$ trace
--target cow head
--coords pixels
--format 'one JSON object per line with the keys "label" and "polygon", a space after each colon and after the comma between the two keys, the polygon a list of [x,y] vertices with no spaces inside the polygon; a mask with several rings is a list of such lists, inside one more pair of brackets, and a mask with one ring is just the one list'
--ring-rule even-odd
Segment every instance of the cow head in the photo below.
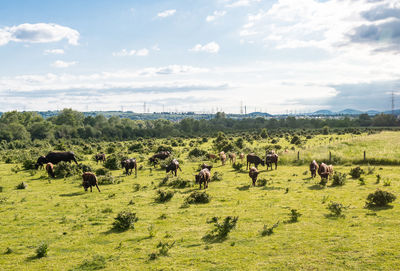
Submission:
{"label": "cow head", "polygon": [[45,156],[40,156],[37,161],[35,165],[35,167],[37,170],[40,166],[41,168],[46,162],[47,164],[47,160]]}

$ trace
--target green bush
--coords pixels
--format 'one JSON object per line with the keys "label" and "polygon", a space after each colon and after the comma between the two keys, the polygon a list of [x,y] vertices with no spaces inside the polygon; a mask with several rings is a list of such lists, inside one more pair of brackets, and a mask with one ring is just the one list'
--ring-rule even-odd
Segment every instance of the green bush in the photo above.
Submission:
{"label": "green bush", "polygon": [[16,187],[16,189],[25,189],[28,185],[24,182],[19,183]]}
{"label": "green bush", "polygon": [[232,164],[232,168],[236,171],[241,171],[244,166],[245,165],[239,162],[235,162]]}
{"label": "green bush", "polygon": [[95,270],[104,269],[106,266],[106,261],[104,257],[100,255],[96,255],[92,257],[92,260],[84,260],[82,264],[79,266],[78,270]]}
{"label": "green bush", "polygon": [[298,222],[298,218],[303,215],[295,209],[291,209],[291,214],[290,212],[289,220],[286,222],[291,223],[293,223]]}
{"label": "green bush", "polygon": [[177,177],[166,183],[168,184],[165,185],[175,188],[182,188],[191,187],[193,184],[194,183],[190,180],[186,180],[180,177]]}
{"label": "green bush", "polygon": [[202,157],[206,155],[207,153],[206,151],[196,148],[195,148],[191,150],[188,155],[190,157]]}
{"label": "green bush", "polygon": [[24,160],[22,166],[22,167],[24,170],[28,170],[35,169],[35,167],[36,161],[31,159],[26,159],[28,160]]}
{"label": "green bush", "polygon": [[115,180],[114,177],[110,174],[112,173],[107,173],[107,174],[102,176],[98,176],[98,184],[101,185],[108,185],[115,184]]}
{"label": "green bush", "polygon": [[160,145],[156,150],[157,153],[163,151],[167,151],[172,152],[173,148],[170,146],[164,145]]}
{"label": "green bush", "polygon": [[218,217],[214,217],[208,221],[206,222],[208,223],[212,223],[214,224],[214,228],[207,234],[203,237],[203,240],[208,241],[221,241],[226,239],[231,230],[235,228],[239,217],[236,217],[228,216],[224,218],[223,223],[220,223]]}
{"label": "green bush", "polygon": [[108,172],[109,174],[109,170],[105,168],[97,168],[95,172],[96,176],[105,176]]}
{"label": "green bush", "polygon": [[396,200],[396,196],[393,194],[389,192],[378,189],[373,193],[370,193],[367,198],[366,205],[366,207],[384,207],[395,200]]}
{"label": "green bush", "polygon": [[211,179],[211,181],[222,181],[223,179],[223,173],[221,172],[215,171],[212,176]]}
{"label": "green bush", "polygon": [[155,199],[156,202],[161,203],[167,202],[171,200],[174,195],[174,192],[172,191],[168,191],[160,190],[160,189],[156,191],[157,195]]}
{"label": "green bush", "polygon": [[345,207],[343,204],[335,202],[330,202],[327,207],[327,208],[331,213],[327,216],[338,217],[344,217],[343,213],[342,215],[343,210],[347,209],[349,207]]}
{"label": "green bush", "polygon": [[47,244],[43,242],[43,243],[40,244],[37,248],[35,252],[36,252],[36,258],[42,258],[46,256],[47,256],[48,250],[48,244]]}
{"label": "green bush", "polygon": [[273,234],[273,230],[278,227],[279,223],[279,221],[273,225],[270,227],[269,227],[266,225],[264,225],[263,230],[261,232],[261,236],[265,236],[268,235],[268,236]]}
{"label": "green bush", "polygon": [[210,202],[211,198],[212,197],[205,192],[203,192],[193,191],[185,200],[185,202],[189,204],[197,204],[206,203]]}
{"label": "green bush", "polygon": [[110,156],[109,156],[104,165],[104,167],[110,170],[116,170],[120,168],[120,161],[116,155],[112,155]]}
{"label": "green bush", "polygon": [[364,174],[363,168],[362,170],[360,167],[355,167],[357,168],[353,168],[351,169],[349,175],[350,173],[350,175],[353,179],[357,179],[360,178],[361,175]]}
{"label": "green bush", "polygon": [[80,171],[77,165],[63,161],[54,166],[54,173],[57,178],[63,178],[71,176],[80,174]]}
{"label": "green bush", "polygon": [[268,180],[267,180],[263,178],[259,178],[261,179],[257,179],[256,185],[259,187],[266,186],[268,184]]}
{"label": "green bush", "polygon": [[134,229],[134,223],[139,219],[136,217],[136,213],[133,213],[129,211],[122,211],[114,218],[115,220],[113,223],[113,229],[119,231],[125,231],[131,228]]}
{"label": "green bush", "polygon": [[139,142],[139,143],[134,144],[129,147],[128,150],[131,152],[142,152],[144,151],[144,147],[142,143]]}
{"label": "green bush", "polygon": [[343,186],[346,182],[346,180],[347,174],[338,172],[335,172],[333,176],[332,185],[333,186]]}

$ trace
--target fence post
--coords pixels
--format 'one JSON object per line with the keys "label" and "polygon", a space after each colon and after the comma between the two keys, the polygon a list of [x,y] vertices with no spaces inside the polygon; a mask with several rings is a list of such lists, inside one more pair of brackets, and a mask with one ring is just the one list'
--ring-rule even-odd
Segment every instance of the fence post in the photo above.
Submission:
{"label": "fence post", "polygon": [[331,162],[331,151],[329,151],[329,162]]}
{"label": "fence post", "polygon": [[299,162],[300,156],[300,151],[298,151],[297,155],[297,159]]}
{"label": "fence post", "polygon": [[366,161],[366,151],[364,149],[364,161]]}

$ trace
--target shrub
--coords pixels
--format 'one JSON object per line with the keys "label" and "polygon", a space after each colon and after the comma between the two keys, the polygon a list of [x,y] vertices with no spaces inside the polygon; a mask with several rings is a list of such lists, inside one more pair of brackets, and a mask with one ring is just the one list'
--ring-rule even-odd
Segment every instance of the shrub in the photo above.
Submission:
{"label": "shrub", "polygon": [[289,219],[287,222],[289,223],[293,223],[298,222],[298,218],[303,215],[295,209],[291,209],[291,211]]}
{"label": "shrub", "polygon": [[48,244],[47,244],[43,242],[42,242],[37,248],[35,252],[36,252],[36,258],[42,258],[46,256],[47,256],[48,248]]}
{"label": "shrub", "polygon": [[206,151],[196,148],[195,148],[191,150],[188,155],[190,157],[201,157],[206,155],[207,153]]}
{"label": "shrub", "polygon": [[215,171],[212,177],[211,176],[211,181],[222,181],[223,179],[223,173],[221,172]]}
{"label": "shrub", "polygon": [[263,178],[259,178],[261,179],[257,179],[256,185],[259,187],[266,186],[268,182],[269,181]]}
{"label": "shrub", "polygon": [[113,229],[120,231],[125,231],[131,228],[134,229],[134,222],[135,222],[139,219],[136,217],[136,213],[133,213],[129,211],[122,211],[114,218],[115,220],[113,223]]}
{"label": "shrub", "polygon": [[109,171],[108,169],[104,168],[97,168],[95,172],[96,176],[105,176]]}
{"label": "shrub", "polygon": [[192,181],[190,180],[185,180],[180,177],[178,177],[167,183],[168,186],[175,188],[180,188],[191,187],[192,185]]}
{"label": "shrub", "polygon": [[167,242],[163,242],[161,240],[157,246],[158,249],[159,247],[159,255],[163,256],[167,256],[168,255],[168,251],[174,246],[175,242],[175,241],[171,243]]}
{"label": "shrub", "polygon": [[106,261],[104,257],[100,255],[96,255],[92,257],[92,260],[84,260],[82,264],[79,266],[78,270],[95,270],[104,269],[106,266]]}
{"label": "shrub", "polygon": [[104,176],[98,176],[98,184],[101,185],[108,185],[113,184],[115,183],[115,179],[114,178],[111,174],[112,173],[108,173]]}
{"label": "shrub", "polygon": [[172,152],[172,150],[173,150],[171,146],[161,145],[156,149],[156,152],[167,151]]}
{"label": "shrub", "polygon": [[292,137],[294,138],[292,138],[290,143],[296,145],[300,145],[301,143],[301,141],[300,136],[299,138],[296,134],[295,136]]}
{"label": "shrub", "polygon": [[343,206],[341,203],[334,202],[330,202],[328,205],[327,209],[331,212],[328,216],[337,217],[343,217],[346,216],[342,214],[343,210],[347,209],[348,207]]}
{"label": "shrub", "polygon": [[349,175],[350,173],[350,175],[353,179],[357,179],[360,178],[361,175],[364,174],[363,168],[362,170],[360,167],[355,167],[357,168],[353,168],[351,169]]}
{"label": "shrub", "polygon": [[79,168],[74,164],[74,165],[70,163],[63,161],[59,163],[54,168],[54,172],[55,176],[59,178],[63,178],[79,174],[80,172]]}
{"label": "shrub", "polygon": [[232,164],[232,168],[236,171],[241,171],[244,166],[244,164],[237,162],[236,162]]}
{"label": "shrub", "polygon": [[379,184],[381,179],[381,175],[379,174],[377,174],[376,177],[376,184]]}
{"label": "shrub", "polygon": [[4,253],[4,254],[8,255],[6,254],[9,254],[13,253],[13,250],[9,247],[7,247]]}
{"label": "shrub", "polygon": [[129,147],[128,150],[131,152],[142,152],[144,151],[144,147],[142,143],[139,142],[139,143],[134,144]]}
{"label": "shrub", "polygon": [[82,164],[80,164],[79,167],[82,171],[83,173],[86,172],[91,172],[93,171],[90,165]]}
{"label": "shrub", "polygon": [[35,169],[35,167],[36,161],[35,161],[31,159],[26,159],[28,160],[24,160],[22,166],[22,167],[24,170],[28,170]]}
{"label": "shrub", "polygon": [[111,155],[106,161],[104,165],[105,168],[112,170],[116,170],[120,168],[120,162],[116,155]]}
{"label": "shrub", "polygon": [[25,189],[28,185],[24,182],[19,183],[16,187],[16,189]]}
{"label": "shrub", "polygon": [[368,166],[367,171],[367,175],[370,175],[374,173],[375,171],[375,167]]}
{"label": "shrub", "polygon": [[189,204],[195,204],[206,203],[210,202],[211,198],[212,197],[205,192],[206,191],[202,192],[194,191],[185,199],[185,202]]}
{"label": "shrub", "polygon": [[266,225],[264,225],[263,230],[261,232],[261,236],[264,236],[273,234],[273,230],[278,227],[279,223],[279,221],[272,226],[273,227],[269,227]]}
{"label": "shrub", "polygon": [[382,185],[386,186],[390,186],[391,184],[391,180],[389,179],[385,179],[384,182],[384,184]]}
{"label": "shrub", "polygon": [[161,189],[157,190],[157,195],[155,199],[156,202],[161,203],[167,202],[171,200],[171,199],[174,195],[174,192],[172,191],[168,191],[160,190]]}
{"label": "shrub", "polygon": [[359,180],[359,184],[361,185],[365,185],[366,183],[364,177],[360,177]]}
{"label": "shrub", "polygon": [[230,231],[235,228],[238,220],[238,217],[237,217],[228,216],[224,218],[223,223],[220,223],[218,217],[214,217],[208,221],[206,222],[209,223],[214,223],[214,227],[208,234],[203,237],[203,240],[208,241],[221,241],[226,239]]}
{"label": "shrub", "polygon": [[366,205],[366,207],[384,207],[388,205],[389,203],[393,202],[396,198],[397,197],[393,194],[389,192],[378,189],[373,193],[370,193],[367,198]]}
{"label": "shrub", "polygon": [[338,172],[335,172],[333,176],[332,185],[333,186],[341,186],[345,184],[346,180],[347,174]]}

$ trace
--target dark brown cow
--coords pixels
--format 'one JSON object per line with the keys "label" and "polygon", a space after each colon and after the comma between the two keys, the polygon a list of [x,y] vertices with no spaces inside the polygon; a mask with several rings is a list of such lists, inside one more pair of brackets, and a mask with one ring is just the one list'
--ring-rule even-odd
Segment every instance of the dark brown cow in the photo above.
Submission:
{"label": "dark brown cow", "polygon": [[217,160],[217,155],[213,154],[210,154],[210,152],[207,156],[209,160]]}
{"label": "dark brown cow", "polygon": [[121,163],[121,167],[124,168],[125,168],[125,174],[127,175],[131,175],[133,169],[135,169],[135,176],[137,176],[137,163],[136,159],[132,158],[131,159],[127,159],[122,161]]}
{"label": "dark brown cow", "polygon": [[329,166],[324,163],[319,164],[318,173],[321,177],[321,182],[323,179],[328,180],[328,177],[333,175],[333,167],[334,166],[330,165]]}
{"label": "dark brown cow", "polygon": [[182,171],[179,165],[179,162],[175,159],[173,159],[170,164],[166,167],[166,173],[169,173],[171,170],[171,172],[176,174],[174,175],[177,176],[177,170],[180,169],[178,170]]}
{"label": "dark brown cow", "polygon": [[82,174],[83,181],[82,184],[84,188],[85,191],[87,191],[90,186],[90,192],[92,192],[92,186],[96,186],[96,187],[100,193],[100,190],[98,186],[98,183],[96,175],[90,172],[86,172]]}
{"label": "dark brown cow", "polygon": [[155,168],[158,162],[158,160],[164,160],[170,156],[171,154],[171,152],[167,151],[162,151],[158,153],[153,155],[153,156],[149,158],[149,162],[154,165]]}
{"label": "dark brown cow", "polygon": [[46,164],[46,172],[47,172],[49,177],[55,178],[55,176],[53,168],[54,167],[52,163],[50,163],[50,162]]}
{"label": "dark brown cow", "polygon": [[197,183],[199,183],[199,189],[201,189],[202,182],[204,185],[204,189],[208,188],[208,184],[210,181],[211,175],[210,171],[206,168],[203,168],[195,177],[196,184]]}
{"label": "dark brown cow", "polygon": [[249,176],[252,180],[253,186],[255,186],[257,179],[259,173],[257,168],[253,167],[251,167],[249,171]]}
{"label": "dark brown cow", "polygon": [[99,154],[96,154],[95,157],[97,163],[100,161],[104,163],[106,160],[106,155],[103,153]]}
{"label": "dark brown cow", "polygon": [[36,165],[35,163],[35,168],[37,169],[44,164],[50,162],[55,165],[62,161],[69,162],[73,161],[77,164],[76,158],[73,152],[51,152],[45,156],[40,156],[38,159]]}
{"label": "dark brown cow", "polygon": [[231,164],[236,162],[236,154],[234,153],[229,153],[228,156]]}
{"label": "dark brown cow", "polygon": [[279,156],[275,153],[273,152],[271,153],[270,153],[266,155],[266,159],[265,164],[266,162],[267,169],[267,171],[269,167],[270,167],[272,171],[272,164],[275,164],[275,169],[277,169],[278,157]]}
{"label": "dark brown cow", "polygon": [[226,165],[225,164],[227,158],[226,155],[223,151],[221,152],[220,153],[220,158],[222,165]]}
{"label": "dark brown cow", "polygon": [[259,164],[261,164],[263,166],[265,165],[264,160],[259,157],[253,153],[247,155],[247,160],[246,169],[248,169],[251,164],[254,164],[257,169]]}
{"label": "dark brown cow", "polygon": [[317,162],[314,159],[310,164],[309,169],[310,167],[311,177],[311,178],[315,178],[316,177],[316,173],[319,167]]}
{"label": "dark brown cow", "polygon": [[201,169],[205,169],[205,168],[209,170],[211,173],[211,169],[214,167],[212,165],[208,165],[204,163],[201,165]]}

